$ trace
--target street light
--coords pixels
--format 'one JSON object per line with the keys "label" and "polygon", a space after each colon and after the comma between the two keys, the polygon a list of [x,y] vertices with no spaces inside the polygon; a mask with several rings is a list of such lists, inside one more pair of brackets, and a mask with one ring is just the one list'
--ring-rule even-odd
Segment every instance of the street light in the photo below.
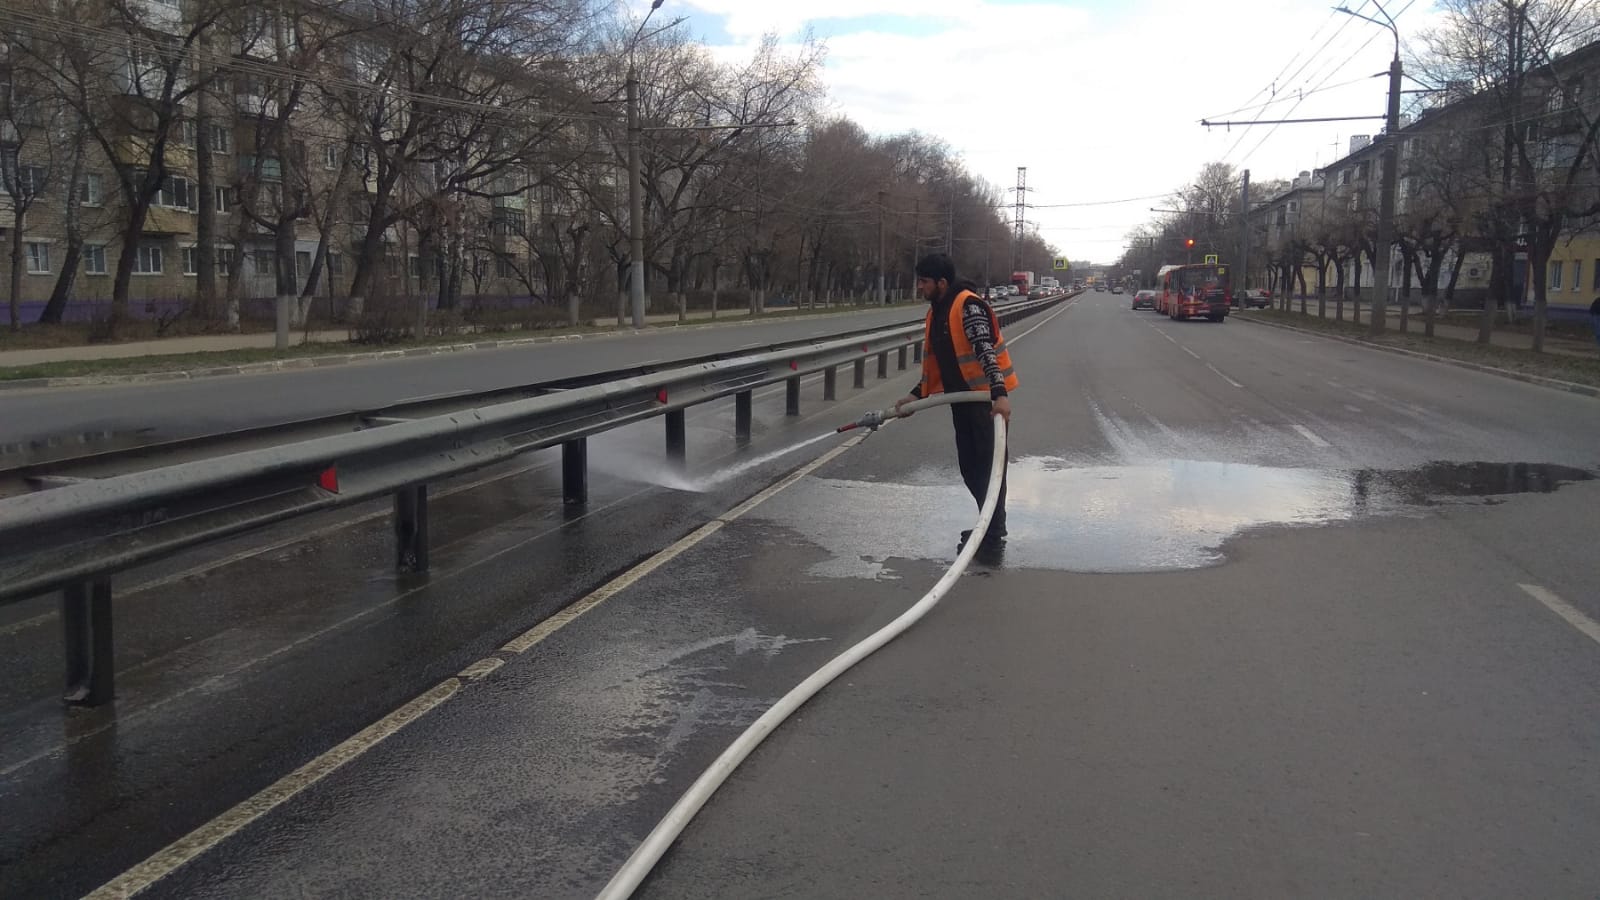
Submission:
{"label": "street light", "polygon": [[[1380,21],[1343,6],[1333,8],[1338,11],[1387,28],[1394,38],[1394,51],[1389,72],[1389,87],[1385,133],[1383,137],[1381,194],[1376,246],[1378,255],[1375,285],[1377,296],[1372,307],[1371,330],[1374,336],[1386,331],[1387,301],[1391,277],[1393,221],[1395,212],[1398,171],[1398,154],[1399,106],[1403,73],[1400,55],[1400,42],[1397,26],[1378,0],[1371,0],[1384,18]],[[1401,305],[1401,331],[1408,331],[1408,306]]]}
{"label": "street light", "polygon": [[627,46],[628,68],[625,82],[629,180],[630,230],[630,268],[629,291],[633,328],[642,329],[645,325],[645,276],[640,144],[637,77],[634,52],[639,41],[644,37],[652,36],[686,21],[683,16],[645,36],[644,29],[654,11],[659,8],[665,0],[653,0],[649,10]]}

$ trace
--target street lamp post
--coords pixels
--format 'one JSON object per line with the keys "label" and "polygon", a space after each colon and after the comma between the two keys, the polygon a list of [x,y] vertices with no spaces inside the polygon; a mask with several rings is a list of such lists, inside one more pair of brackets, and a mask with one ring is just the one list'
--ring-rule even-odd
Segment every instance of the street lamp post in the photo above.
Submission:
{"label": "street lamp post", "polygon": [[[1338,11],[1389,29],[1394,38],[1394,52],[1389,71],[1389,86],[1385,133],[1383,137],[1381,195],[1376,240],[1377,254],[1375,280],[1376,295],[1372,308],[1370,331],[1375,335],[1385,332],[1387,321],[1387,300],[1391,282],[1392,248],[1398,176],[1398,151],[1399,107],[1403,70],[1399,52],[1400,46],[1397,26],[1378,0],[1373,0],[1374,5],[1385,18],[1381,21],[1358,13],[1346,7],[1334,7]],[[1408,309],[1401,305],[1401,330],[1406,332],[1408,325]]]}
{"label": "street lamp post", "polygon": [[630,260],[629,290],[632,324],[635,329],[642,329],[645,325],[645,280],[642,184],[637,74],[634,56],[635,49],[651,16],[663,4],[664,0],[654,0],[627,47],[628,67],[625,86],[630,218],[629,226]]}

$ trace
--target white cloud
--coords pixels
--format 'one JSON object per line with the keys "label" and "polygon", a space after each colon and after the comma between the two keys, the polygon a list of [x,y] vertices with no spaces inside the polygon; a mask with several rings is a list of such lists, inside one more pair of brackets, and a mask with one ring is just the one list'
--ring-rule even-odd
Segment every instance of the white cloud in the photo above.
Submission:
{"label": "white cloud", "polygon": [[[1279,77],[1275,105],[1223,117],[1232,119],[1339,116],[1383,113],[1386,79],[1364,77],[1387,70],[1392,40],[1380,27],[1330,12],[1326,0],[1292,0],[1270,5],[1248,0],[1219,0],[1202,6],[1189,0],[1134,0],[1128,3],[1000,3],[977,0],[675,0],[673,7],[718,17],[734,44],[714,49],[720,57],[745,56],[762,34],[773,32],[792,38],[810,23],[825,23],[832,32],[825,78],[838,109],[879,134],[914,128],[944,136],[977,173],[1002,186],[1013,184],[1017,165],[1027,165],[1031,202],[1042,205],[1127,198],[1164,193],[1185,183],[1208,161],[1219,159],[1249,167],[1254,180],[1289,176],[1344,155],[1350,135],[1376,132],[1379,121],[1303,125],[1255,126],[1247,131],[1201,128],[1198,120],[1274,98],[1268,87]],[[1119,205],[1029,210],[1047,239],[1074,257],[1111,261],[1119,252],[1127,229],[1152,217],[1153,200]],[[917,34],[841,30],[853,20],[885,16],[915,17]],[[1403,33],[1413,33],[1426,16],[1416,7],[1400,17]],[[1296,91],[1355,81],[1293,102]]]}

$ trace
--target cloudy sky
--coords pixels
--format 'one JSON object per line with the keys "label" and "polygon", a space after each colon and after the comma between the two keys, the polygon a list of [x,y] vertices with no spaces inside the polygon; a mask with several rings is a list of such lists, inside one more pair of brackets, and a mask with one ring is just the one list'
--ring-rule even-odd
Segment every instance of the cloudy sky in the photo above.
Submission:
{"label": "cloudy sky", "polygon": [[[766,32],[793,41],[808,29],[828,45],[825,75],[834,107],[877,134],[916,128],[944,136],[972,171],[1005,188],[1015,184],[1017,166],[1025,166],[1033,209],[1027,214],[1049,241],[1073,257],[1109,262],[1121,252],[1128,229],[1154,216],[1161,195],[1186,182],[1208,161],[1221,160],[1251,169],[1253,180],[1289,176],[1344,155],[1351,135],[1372,133],[1380,121],[1205,129],[1201,118],[1234,119],[1382,115],[1386,85],[1385,73],[1394,43],[1386,29],[1331,11],[1329,0],[1004,0],[668,0],[656,17],[689,16],[684,26],[725,58],[743,57]],[[1431,14],[1432,0],[1386,0],[1410,47]],[[1371,1],[1347,0],[1354,8],[1379,18]],[[649,2],[629,0],[643,11]]]}

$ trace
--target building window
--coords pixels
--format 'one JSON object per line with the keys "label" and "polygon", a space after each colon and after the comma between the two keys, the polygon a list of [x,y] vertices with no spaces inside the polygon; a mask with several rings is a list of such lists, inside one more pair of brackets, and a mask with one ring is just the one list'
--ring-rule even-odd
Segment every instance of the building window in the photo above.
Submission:
{"label": "building window", "polygon": [[1363,162],[1358,165],[1356,177],[1357,180],[1364,180],[1369,177],[1370,163],[1366,162]]}
{"label": "building window", "polygon": [[224,186],[218,186],[214,188],[214,198],[215,210],[220,213],[227,213],[231,211],[233,201],[232,188]]}
{"label": "building window", "polygon": [[161,247],[157,245],[141,245],[136,252],[135,274],[154,275],[159,275],[163,273],[163,252]]}
{"label": "building window", "polygon": [[211,124],[208,130],[208,140],[209,150],[215,153],[230,153],[232,149],[232,132],[223,125]]}
{"label": "building window", "polygon": [[330,276],[340,276],[343,272],[342,254],[329,252],[326,257],[326,267]]}
{"label": "building window", "polygon": [[1351,178],[1352,170],[1348,168],[1341,171],[1339,181],[1339,185],[1349,185]]}
{"label": "building window", "polygon": [[296,251],[296,269],[297,277],[303,278],[309,273],[311,265],[312,257],[310,251]]}
{"label": "building window", "polygon": [[105,251],[104,245],[89,244],[83,247],[83,263],[85,275],[103,275],[107,274]]}
{"label": "building window", "polygon": [[262,252],[258,252],[253,255],[255,266],[255,274],[258,276],[269,276],[273,274],[273,260],[270,254]]}
{"label": "building window", "polygon": [[156,205],[173,208],[191,210],[195,209],[196,203],[196,194],[193,183],[187,178],[176,176],[170,176],[163,181],[160,193],[156,201]]}
{"label": "building window", "polygon": [[44,168],[30,165],[19,165],[16,170],[18,192],[25,197],[36,197],[42,194],[45,188],[48,174]]}
{"label": "building window", "polygon": [[1582,260],[1574,260],[1572,268],[1572,286],[1571,290],[1575,292],[1582,290]]}
{"label": "building window", "polygon": [[180,123],[179,136],[179,144],[184,147],[192,149],[197,147],[198,135],[198,130],[197,123],[193,120],[185,120]]}
{"label": "building window", "polygon": [[225,277],[231,275],[234,258],[234,250],[231,248],[218,248],[215,252],[215,256],[218,274]]}
{"label": "building window", "polygon": [[1561,289],[1563,278],[1563,273],[1564,263],[1560,261],[1554,261],[1550,265],[1549,287],[1554,290]]}
{"label": "building window", "polygon": [[433,277],[434,259],[431,255],[410,255],[409,260],[409,272],[412,278],[425,279]]}
{"label": "building window", "polygon": [[49,244],[38,242],[27,242],[24,246],[26,258],[26,269],[29,274],[50,274]]}
{"label": "building window", "polygon": [[500,278],[517,278],[517,271],[510,258],[503,256],[496,256],[496,275]]}
{"label": "building window", "polygon": [[187,276],[197,275],[197,265],[195,248],[191,247],[181,248],[182,273]]}
{"label": "building window", "polygon": [[96,207],[102,206],[104,202],[104,179],[102,175],[97,173],[90,173],[85,175],[83,186],[83,192],[82,205]]}
{"label": "building window", "polygon": [[323,161],[324,168],[330,170],[336,170],[339,166],[339,145],[332,143],[328,143],[324,145]]}
{"label": "building window", "polygon": [[1593,289],[1600,291],[1600,258],[1596,258],[1592,269]]}

